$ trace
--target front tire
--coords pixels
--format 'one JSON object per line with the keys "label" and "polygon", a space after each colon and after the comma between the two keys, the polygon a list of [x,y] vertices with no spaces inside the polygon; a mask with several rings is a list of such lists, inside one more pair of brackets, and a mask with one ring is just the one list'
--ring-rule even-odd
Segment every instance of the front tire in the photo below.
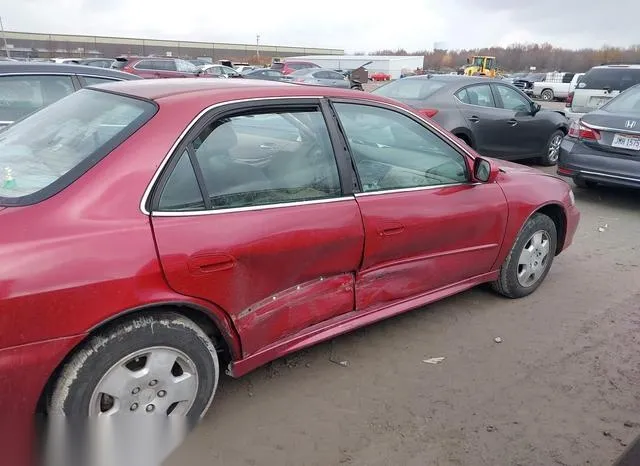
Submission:
{"label": "front tire", "polygon": [[559,157],[561,144],[565,135],[563,131],[557,129],[550,137],[547,144],[544,155],[539,159],[539,163],[544,166],[553,166],[557,164]]}
{"label": "front tire", "polygon": [[578,187],[582,189],[585,189],[594,188],[597,184],[591,181],[585,180],[579,177],[574,177],[573,180],[574,184]]}
{"label": "front tire", "polygon": [[557,232],[555,224],[551,218],[541,213],[536,213],[526,222],[501,268],[499,278],[491,284],[495,291],[506,297],[514,299],[525,297],[534,292],[546,278],[554,259],[557,246]]}
{"label": "front tire", "polygon": [[64,366],[53,388],[49,409],[50,414],[57,415],[63,414],[72,419],[81,420],[105,415],[137,415],[144,416],[150,413],[172,416],[186,416],[188,427],[193,427],[208,410],[216,390],[219,377],[219,364],[216,350],[208,336],[192,321],[178,314],[167,312],[149,316],[133,318],[91,338]]}

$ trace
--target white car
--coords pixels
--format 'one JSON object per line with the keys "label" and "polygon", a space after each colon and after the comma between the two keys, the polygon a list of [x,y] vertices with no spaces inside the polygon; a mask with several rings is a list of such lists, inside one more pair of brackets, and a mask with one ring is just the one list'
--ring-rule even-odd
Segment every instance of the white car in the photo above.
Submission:
{"label": "white car", "polygon": [[604,65],[591,68],[580,80],[572,94],[567,99],[565,114],[570,120],[578,120],[587,113],[596,110],[622,92],[631,87],[640,83],[640,65]]}
{"label": "white car", "polygon": [[539,98],[544,101],[563,100],[569,97],[573,85],[574,89],[579,77],[583,74],[565,73],[558,73],[560,74],[549,73],[544,81],[540,82],[534,82],[533,87],[532,94],[534,98]]}
{"label": "white car", "polygon": [[225,78],[234,78],[241,77],[241,74],[233,68],[224,65],[218,64],[210,64],[212,65],[207,65],[201,68],[201,73],[210,77]]}

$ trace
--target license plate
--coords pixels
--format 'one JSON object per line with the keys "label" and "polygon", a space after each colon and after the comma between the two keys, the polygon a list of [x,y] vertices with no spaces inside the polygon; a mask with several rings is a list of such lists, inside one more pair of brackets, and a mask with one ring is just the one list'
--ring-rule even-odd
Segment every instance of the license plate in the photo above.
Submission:
{"label": "license plate", "polygon": [[611,99],[607,97],[595,97],[590,99],[590,104],[589,102],[590,107],[595,108],[599,108],[609,101]]}
{"label": "license plate", "polygon": [[631,150],[640,151],[640,137],[626,136],[618,134],[615,134],[612,144],[612,148],[613,147]]}

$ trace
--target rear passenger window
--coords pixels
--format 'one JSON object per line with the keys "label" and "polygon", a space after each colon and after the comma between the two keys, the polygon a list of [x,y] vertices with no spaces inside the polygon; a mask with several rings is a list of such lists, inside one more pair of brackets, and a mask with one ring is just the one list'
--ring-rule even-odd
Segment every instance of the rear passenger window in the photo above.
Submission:
{"label": "rear passenger window", "polygon": [[202,210],[205,206],[195,173],[189,157],[188,151],[186,149],[180,157],[167,182],[159,201],[159,209],[163,211],[185,211]]}
{"label": "rear passenger window", "polygon": [[[239,208],[275,204],[327,199],[341,196],[341,189],[336,162],[328,131],[323,117],[318,109],[304,111],[252,114],[235,116],[216,121],[204,128],[191,144],[196,156],[206,191],[213,209]],[[190,179],[191,198],[197,198],[193,185],[193,176],[186,177],[180,182],[172,174],[164,189],[177,194],[185,190],[178,185]],[[185,202],[166,203],[161,201],[161,210],[184,210]],[[190,173],[188,164],[183,170]]]}
{"label": "rear passenger window", "polygon": [[70,76],[44,76],[30,75],[28,76],[8,76],[0,77],[0,122],[11,123],[74,92],[75,90]]}
{"label": "rear passenger window", "polygon": [[471,105],[481,106],[488,107],[495,107],[494,97],[493,96],[490,85],[485,84],[471,86],[466,88],[467,96],[467,103]]}
{"label": "rear passenger window", "polygon": [[455,94],[455,95],[457,99],[464,103],[469,104],[469,98],[466,89],[462,89]]}

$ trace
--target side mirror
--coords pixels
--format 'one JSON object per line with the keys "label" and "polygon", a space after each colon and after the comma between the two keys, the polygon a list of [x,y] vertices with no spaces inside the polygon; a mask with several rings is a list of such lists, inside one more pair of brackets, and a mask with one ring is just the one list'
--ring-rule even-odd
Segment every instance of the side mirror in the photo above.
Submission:
{"label": "side mirror", "polygon": [[488,160],[484,159],[480,157],[476,157],[473,168],[473,174],[475,179],[480,182],[485,183],[493,183],[496,179],[498,175],[499,171],[498,167],[494,164]]}
{"label": "side mirror", "polygon": [[531,113],[534,115],[541,111],[542,106],[538,103],[532,102],[531,105]]}

